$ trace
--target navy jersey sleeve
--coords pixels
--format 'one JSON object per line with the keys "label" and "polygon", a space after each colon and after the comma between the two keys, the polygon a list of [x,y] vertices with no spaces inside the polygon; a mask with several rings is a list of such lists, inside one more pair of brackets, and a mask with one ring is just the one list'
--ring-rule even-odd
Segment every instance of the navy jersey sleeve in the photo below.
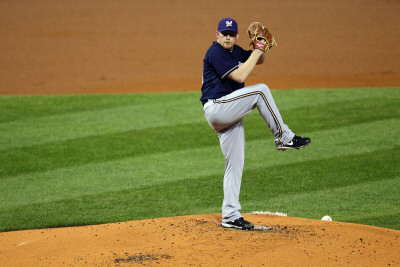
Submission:
{"label": "navy jersey sleeve", "polygon": [[247,61],[247,60],[251,55],[253,51],[251,50],[244,50],[242,49],[243,62]]}

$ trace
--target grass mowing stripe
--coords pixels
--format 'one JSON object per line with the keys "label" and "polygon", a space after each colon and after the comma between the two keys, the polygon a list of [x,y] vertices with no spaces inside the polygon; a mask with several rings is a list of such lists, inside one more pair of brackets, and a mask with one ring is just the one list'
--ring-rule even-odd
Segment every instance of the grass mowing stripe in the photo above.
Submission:
{"label": "grass mowing stripe", "polygon": [[353,219],[348,216],[342,218],[347,222],[362,224],[369,225],[386,228],[395,229],[399,230],[400,228],[400,212],[390,213],[386,212],[386,210],[376,210],[378,211],[374,212],[369,216],[365,216],[361,213],[357,213],[357,215],[352,214]]}
{"label": "grass mowing stripe", "polygon": [[396,87],[391,88],[362,88],[340,89],[312,89],[290,90],[273,90],[272,93],[279,109],[282,112],[287,110],[291,110],[312,107],[324,104],[327,106],[333,106],[339,103],[349,101],[358,101],[363,99],[374,98],[387,99],[400,97],[400,88]]}
{"label": "grass mowing stripe", "polygon": [[[148,154],[103,162],[93,163],[41,172],[21,174],[17,176],[3,177],[0,181],[0,204],[12,207],[29,203],[48,201],[96,193],[157,184],[169,181],[188,179],[206,175],[216,175],[223,176],[224,166],[224,160],[215,136],[215,145],[161,153]],[[400,142],[382,142],[379,138],[382,131],[389,133],[385,136],[395,141],[398,132],[389,130],[395,128],[398,124],[398,120],[388,120],[377,123],[369,123],[340,128],[333,130],[312,133],[313,141],[312,145],[300,151],[290,151],[284,152],[276,151],[272,137],[268,139],[246,141],[246,160],[245,171],[266,167],[284,168],[288,164],[353,155],[368,153],[379,150],[393,149],[394,146],[400,147]],[[352,134],[357,131],[365,134],[354,140]]]}
{"label": "grass mowing stripe", "polygon": [[199,177],[195,182],[192,180],[187,180],[172,182],[168,182],[158,185],[145,187],[134,189],[128,189],[112,192],[88,196],[84,196],[52,202],[32,204],[10,209],[3,208],[2,212],[4,216],[0,216],[0,231],[6,231],[24,228],[41,228],[93,224],[157,217],[166,217],[174,215],[182,215],[214,212],[218,212],[222,195],[222,187],[220,177],[209,176],[207,177]]}
{"label": "grass mowing stripe", "polygon": [[[0,224],[3,228],[24,229],[24,224],[55,226],[67,223],[90,224],[94,222],[117,221],[132,217],[132,212],[139,216],[160,217],[165,210],[165,216],[220,211],[220,203],[215,207],[216,200],[212,199],[217,194],[222,195],[223,158],[220,152],[213,157],[198,155],[190,157],[191,152],[204,153],[208,148],[219,151],[216,135],[204,120],[200,123],[183,124],[174,132],[171,128],[166,130],[161,127],[161,134],[152,127],[148,138],[143,128],[139,135],[149,141],[145,150],[139,139],[129,139],[136,131],[128,131],[108,133],[106,127],[100,127],[93,143],[89,139],[90,125],[79,133],[79,138],[73,138],[74,132],[70,132],[71,139],[61,141],[55,136],[52,142],[40,143],[45,146],[24,146],[19,149],[4,150],[9,154],[0,153],[0,170],[8,175],[0,175],[0,196],[11,195],[13,191],[20,195],[32,188],[40,202],[30,203],[28,196],[15,207],[4,202],[0,207]],[[312,163],[321,160],[340,162],[341,157],[356,159],[375,151],[391,151],[399,148],[399,110],[396,104],[400,90],[394,88],[378,90],[323,90],[273,91],[274,96],[286,122],[296,133],[310,135],[313,139],[312,145],[304,150],[280,153],[275,151],[271,134],[256,111],[246,117],[246,160],[245,171],[257,173],[288,168],[293,164],[304,164],[313,169]],[[40,102],[40,97],[26,108],[13,98],[11,105],[17,115],[7,114],[14,111],[0,106],[0,122],[10,125],[23,125],[23,122],[44,119],[51,113],[67,117],[76,115],[64,100],[74,102],[74,97],[68,98],[61,97],[62,101],[57,105]],[[199,93],[139,96],[141,100],[135,103],[154,105],[154,110],[163,110],[168,103],[177,99],[195,104],[187,104],[190,109],[182,110],[177,105],[171,114],[180,114],[183,121],[191,121],[192,117],[200,118],[202,114],[198,101]],[[384,210],[379,214],[365,214],[372,222],[375,215],[382,217],[386,214],[398,214],[397,199],[380,198]],[[128,186],[135,186],[142,176],[148,179],[139,187],[127,188],[125,184],[115,186],[112,191],[100,190],[97,195],[95,190],[111,184],[114,178],[119,182],[129,181],[129,174],[134,181]],[[78,104],[71,103],[84,117],[82,121],[87,124],[94,113],[85,108],[85,102],[91,102],[91,95],[80,99]],[[125,100],[126,104],[118,105],[121,96],[112,96],[110,109],[126,112],[132,108],[132,96],[128,95]],[[348,198],[343,205],[349,208],[342,213],[361,214],[357,199]],[[147,158],[157,159],[161,166],[148,163],[141,169],[133,165],[138,170],[129,172],[129,163],[139,164]],[[184,139],[182,146],[169,142],[157,142],[166,134]],[[277,196],[277,200],[283,197],[292,198],[307,192],[296,192],[298,184],[294,183],[293,194],[287,193]],[[112,177],[96,175],[108,167],[121,169],[115,173],[108,169]],[[92,107],[100,113],[107,108],[96,100]],[[206,192],[196,188],[204,182],[214,187]],[[350,186],[367,190],[377,190],[373,187],[362,187],[364,180]],[[151,212],[147,209],[151,203],[145,201],[146,195],[155,197]],[[67,191],[61,199],[53,198],[61,188]],[[22,169],[24,165],[37,162],[43,166]],[[271,203],[270,198],[252,200],[262,204]],[[326,188],[319,190],[318,185],[310,194],[311,200],[314,192],[330,191]],[[385,179],[384,174],[375,171],[377,181]],[[85,187],[93,184],[92,194],[86,195]],[[348,176],[344,170],[335,172],[336,177]],[[380,191],[399,196],[389,187]],[[399,163],[389,161],[387,168],[395,168]],[[52,136],[55,130],[45,129],[44,134]],[[57,184],[57,178],[63,179],[67,187]],[[352,161],[353,167],[359,171],[359,161]],[[314,180],[320,173],[306,173]],[[138,154],[128,150],[137,147],[141,149]],[[137,119],[146,118],[146,114],[137,113]],[[13,131],[8,129],[0,134],[12,135]],[[190,197],[197,194],[204,195],[207,199]],[[58,191],[52,191],[52,182],[58,186]],[[10,163],[9,156],[15,156],[16,162]],[[329,112],[325,112],[326,106],[320,103],[329,103]],[[53,149],[54,154],[40,157]],[[163,164],[163,156],[169,156],[168,161]],[[113,114],[105,119],[112,120],[117,116]],[[394,160],[398,154],[388,153]],[[59,145],[62,153],[54,152]],[[370,165],[381,168],[371,160]],[[299,204],[307,208],[307,201]],[[182,199],[181,192],[189,196]],[[186,129],[186,127],[201,127],[196,129]],[[297,172],[298,177],[302,177],[302,171]],[[357,108],[350,108],[354,101]],[[305,211],[300,217],[308,217]],[[13,141],[21,140],[22,134]],[[24,101],[28,102],[33,99],[28,97]],[[191,138],[181,134],[192,134]],[[208,164],[212,159],[218,162]],[[198,171],[201,167],[210,169]],[[184,165],[188,166],[186,175]],[[330,208],[338,206],[331,203]],[[117,122],[106,122],[111,125]],[[83,153],[87,148],[89,153]],[[84,141],[89,140],[88,146]]]}
{"label": "grass mowing stripe", "polygon": [[[75,167],[66,168],[45,172],[25,174],[0,180],[0,207],[15,207],[29,204],[46,202],[77,197],[87,195],[103,193],[129,189],[134,189],[187,179],[197,178],[201,176],[217,175],[221,177],[224,171],[224,161],[219,146],[205,148],[146,155],[139,157],[129,158]],[[199,169],[199,164],[204,167]]]}
{"label": "grass mowing stripe", "polygon": [[45,95],[23,96],[0,96],[0,123],[33,118],[48,117],[46,116],[80,112],[100,110],[118,107],[137,105],[157,105],[161,107],[164,104],[175,102],[184,104],[188,102],[195,102],[199,105],[200,92],[194,93],[159,93],[155,94],[151,93],[133,94],[88,94],[66,95]]}
{"label": "grass mowing stripe", "polygon": [[[348,126],[354,124],[377,121],[395,118],[400,118],[400,110],[398,106],[400,98],[379,97],[371,97],[371,98],[353,101],[345,101],[331,105],[324,104],[304,109],[291,110],[289,114],[284,114],[286,120],[293,121],[293,126],[300,131],[307,129],[316,129],[320,130],[327,129],[331,129],[334,127],[339,127]],[[306,118],[307,123],[296,119],[299,118]]]}
{"label": "grass mowing stripe", "polygon": [[[391,119],[400,118],[400,109],[397,107],[400,102],[400,97],[391,97],[371,97],[366,99],[336,102],[328,105],[323,103],[318,105],[313,105],[296,109],[281,111],[283,120],[294,132],[299,133],[323,130],[363,123]],[[263,120],[256,112],[252,112],[249,116],[245,118],[246,128],[246,137],[251,138],[263,136],[268,129]],[[247,124],[251,125],[249,128]]]}
{"label": "grass mowing stripe", "polygon": [[[243,199],[256,199],[260,197],[263,199],[280,196],[286,194],[293,194],[311,192],[316,190],[333,188],[356,184],[379,179],[385,180],[394,178],[398,176],[400,172],[400,166],[393,167],[397,161],[396,155],[400,152],[400,147],[387,150],[376,151],[369,153],[340,156],[320,160],[316,159],[308,161],[295,163],[284,165],[279,168],[270,167],[260,168],[256,168],[244,171],[242,190],[252,195],[243,194]],[[354,162],[359,163],[354,167]],[[376,169],[376,165],[381,167]]]}
{"label": "grass mowing stripe", "polygon": [[[399,170],[390,168],[396,160],[393,156],[399,153],[399,148],[372,153],[305,162],[287,165],[283,168],[262,168],[244,172],[241,199],[244,212],[254,210],[274,210],[288,212],[291,216],[314,217],[324,212],[330,212],[342,206],[347,206],[345,212],[356,212],[362,208],[365,215],[370,215],[364,211],[371,211],[368,207],[372,201],[386,203],[379,207],[386,212],[395,212],[397,207],[390,204],[400,202],[399,194],[394,194],[397,190]],[[0,220],[0,231],[18,229],[21,223],[28,224],[30,228],[91,224],[166,216],[214,212],[220,212],[222,197],[222,175],[211,175],[209,176],[200,176],[195,179],[187,179],[138,188],[132,188],[111,192],[43,203],[29,204],[15,208],[4,208]],[[362,193],[367,183],[372,183],[369,188],[368,202],[358,201],[354,190],[360,188]],[[329,199],[330,194],[334,194],[336,201],[330,204],[326,203]],[[348,205],[342,194],[343,188],[350,199]],[[382,168],[375,168],[371,162],[375,162]],[[359,162],[358,167],[354,168],[353,162]],[[379,187],[374,188],[378,182],[382,182]],[[329,215],[338,215],[333,212]],[[336,177],[339,172],[341,177]]]}
{"label": "grass mowing stripe", "polygon": [[202,112],[201,106],[195,98],[184,101],[180,98],[174,99],[167,102],[158,103],[126,105],[111,107],[101,109],[80,111],[64,113],[54,115],[52,111],[46,116],[23,119],[5,123],[0,123],[0,132],[3,138],[0,139],[0,150],[5,150],[13,148],[45,143],[63,141],[102,134],[109,134],[137,130],[144,130],[149,128],[162,127],[195,122],[202,123],[206,123],[205,119]]}
{"label": "grass mowing stripe", "polygon": [[320,219],[325,215],[330,215],[336,221],[350,222],[362,224],[366,224],[393,229],[400,230],[400,212],[398,208],[400,204],[400,198],[398,192],[400,176],[391,179],[371,180],[337,188],[329,188],[308,192],[291,194],[287,193],[270,199],[266,203],[256,202],[251,203],[248,205],[251,209],[255,207],[259,210],[269,210],[285,212],[290,216],[297,217],[304,217],[314,219]]}
{"label": "grass mowing stripe", "polygon": [[[2,136],[0,140],[0,150],[36,144],[60,141],[93,135],[99,133],[105,134],[116,132],[141,129],[179,123],[200,122],[204,120],[198,98],[200,93],[169,93],[167,94],[133,94],[109,95],[28,96],[0,97],[0,132]],[[363,110],[364,101],[374,101],[378,104],[366,110],[379,110],[379,114],[383,115],[382,111],[388,108],[380,105],[388,100],[395,104],[399,101],[399,91],[394,88],[377,89],[319,90],[295,90],[273,91],[274,96],[286,121],[293,126],[297,126],[298,117],[307,117],[309,124],[301,124],[311,129],[310,118],[315,115],[319,114],[315,120],[322,122],[337,112],[326,111],[322,113],[326,108],[319,109],[321,105],[332,109],[336,108],[342,112],[347,109],[353,107],[354,102],[359,104],[352,113],[357,114]],[[292,119],[291,114],[295,114],[296,118]],[[391,113],[398,111],[395,107]],[[286,116],[286,110],[290,113]]]}
{"label": "grass mowing stripe", "polygon": [[[146,154],[182,150],[193,147],[209,146],[215,144],[215,136],[214,132],[210,130],[207,124],[204,122],[182,125],[156,128],[137,131],[132,131],[80,138],[66,141],[26,147],[3,151],[0,155],[0,162],[2,162],[0,169],[0,176],[13,176],[24,173],[44,171],[71,166],[77,166],[88,163],[106,161]],[[377,130],[375,134],[378,139],[384,131],[386,138],[394,133],[399,133],[399,127],[383,128],[378,128],[380,121],[375,121],[373,127]],[[261,137],[253,132],[251,128],[257,128],[258,123],[254,122],[249,122],[250,134],[246,134],[246,139],[250,140]],[[329,121],[330,128],[336,126]],[[342,140],[350,142],[349,138]],[[265,130],[262,136],[266,136]],[[394,142],[399,139],[393,139]],[[353,123],[350,125],[358,125]]]}
{"label": "grass mowing stripe", "polygon": [[[400,136],[399,119],[391,119],[375,122],[356,124],[341,128],[305,133],[303,134],[308,135],[313,139],[311,145],[299,151],[298,150],[281,152],[276,150],[275,146],[270,144],[274,140],[257,140],[246,142],[246,156],[245,169],[262,166],[268,167],[273,166],[279,167],[279,165],[304,161],[309,161],[315,159],[328,159],[334,157],[367,153],[379,150],[386,150],[400,147],[400,139],[396,137]],[[391,140],[387,142],[382,142],[382,133],[384,133],[385,139]],[[355,161],[353,165],[358,165]]]}
{"label": "grass mowing stripe", "polygon": [[34,119],[51,115],[64,114],[72,112],[80,112],[89,111],[133,104],[135,99],[125,97],[124,95],[36,95],[34,96],[4,96],[0,97],[0,123],[15,121],[20,119],[25,120],[25,119],[34,118]]}
{"label": "grass mowing stripe", "polygon": [[37,172],[72,166],[77,166],[89,163],[106,161],[149,154],[166,152],[191,148],[215,145],[216,139],[209,127],[206,123],[193,124],[187,124],[133,131],[124,132],[79,138],[62,142],[51,143],[26,147],[3,151],[0,155],[0,161],[2,165],[0,168],[0,177],[9,176],[13,176],[24,173]]}
{"label": "grass mowing stripe", "polygon": [[[280,169],[275,168],[255,169],[245,171],[241,197],[246,211],[259,210],[265,210],[285,212],[290,216],[295,216],[318,219],[327,214],[333,216],[337,220],[345,221],[350,219],[361,223],[364,216],[369,217],[400,213],[400,197],[398,190],[400,183],[400,167],[397,163],[400,147],[392,149],[377,151],[360,155],[342,156],[321,160],[310,161],[288,165]],[[384,224],[380,221],[379,226],[396,229],[400,229],[399,220],[395,223],[389,221]]]}
{"label": "grass mowing stripe", "polygon": [[[180,93],[159,93],[155,94],[151,93],[141,94],[105,94],[55,95],[15,96],[0,96],[0,123],[22,119],[31,118],[38,118],[44,116],[74,112],[88,111],[141,104],[150,105],[156,103],[167,103],[173,101],[177,101],[181,103],[194,100],[197,104],[200,97],[200,92]],[[300,107],[305,104],[308,106],[314,103],[327,103],[340,101],[344,100],[368,97],[372,95],[377,97],[386,96],[398,96],[399,92],[399,88],[396,87],[392,88],[357,88],[337,90],[326,89],[278,90],[273,90],[273,94],[280,110],[289,109],[293,107]]]}

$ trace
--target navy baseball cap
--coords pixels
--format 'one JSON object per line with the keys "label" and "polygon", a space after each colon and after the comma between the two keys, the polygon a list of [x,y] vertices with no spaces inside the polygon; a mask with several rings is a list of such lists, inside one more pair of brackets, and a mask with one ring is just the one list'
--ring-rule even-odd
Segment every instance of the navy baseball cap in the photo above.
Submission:
{"label": "navy baseball cap", "polygon": [[236,33],[238,33],[238,25],[236,21],[234,19],[230,18],[225,18],[221,20],[220,21],[218,25],[218,32],[229,31],[233,31]]}

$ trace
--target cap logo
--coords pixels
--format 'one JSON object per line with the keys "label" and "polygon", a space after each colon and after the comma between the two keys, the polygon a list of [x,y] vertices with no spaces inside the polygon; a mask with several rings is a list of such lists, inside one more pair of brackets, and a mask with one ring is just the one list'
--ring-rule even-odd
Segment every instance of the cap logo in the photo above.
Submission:
{"label": "cap logo", "polygon": [[232,25],[233,21],[226,21],[226,27],[232,27]]}

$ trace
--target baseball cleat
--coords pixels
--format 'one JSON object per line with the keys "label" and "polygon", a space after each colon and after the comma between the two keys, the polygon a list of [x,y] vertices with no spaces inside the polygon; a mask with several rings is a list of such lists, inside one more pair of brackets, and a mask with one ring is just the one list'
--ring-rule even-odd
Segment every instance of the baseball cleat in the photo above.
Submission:
{"label": "baseball cleat", "polygon": [[294,137],[289,143],[285,144],[280,143],[282,144],[277,145],[277,150],[281,150],[284,151],[287,149],[299,149],[308,145],[311,143],[311,139],[307,137],[294,136]]}
{"label": "baseball cleat", "polygon": [[243,217],[240,218],[233,221],[227,222],[222,222],[222,224],[221,225],[226,228],[233,228],[243,230],[251,230],[255,227],[254,226],[252,223],[245,220],[244,219]]}

